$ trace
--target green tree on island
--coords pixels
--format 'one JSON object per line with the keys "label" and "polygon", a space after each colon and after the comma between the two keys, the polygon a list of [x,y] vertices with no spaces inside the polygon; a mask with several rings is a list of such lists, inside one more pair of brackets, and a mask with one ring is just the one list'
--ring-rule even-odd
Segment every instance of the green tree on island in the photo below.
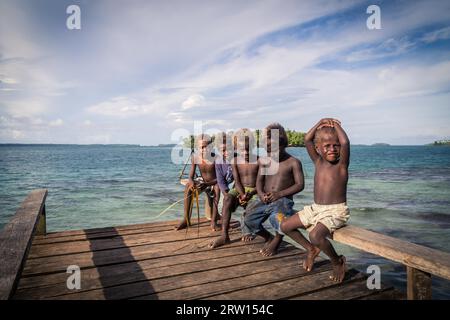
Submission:
{"label": "green tree on island", "polygon": [[438,141],[433,141],[435,142],[431,145],[438,146],[450,146],[450,140],[440,140]]}
{"label": "green tree on island", "polygon": [[[288,137],[288,146],[291,147],[304,147],[304,138],[306,133],[288,129],[287,128],[286,133]],[[195,138],[192,134],[190,136],[183,139],[183,147],[188,148],[194,148],[195,146]],[[258,129],[254,130],[255,139],[257,143],[258,147],[263,147],[259,145],[260,137],[261,133],[262,135],[262,130]],[[214,136],[212,138],[214,141]]]}

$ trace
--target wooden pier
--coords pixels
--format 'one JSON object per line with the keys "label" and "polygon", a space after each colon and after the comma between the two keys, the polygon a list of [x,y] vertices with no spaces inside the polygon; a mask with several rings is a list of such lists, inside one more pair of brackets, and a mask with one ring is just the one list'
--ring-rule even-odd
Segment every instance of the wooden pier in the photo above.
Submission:
{"label": "wooden pier", "polygon": [[[307,273],[299,266],[304,254],[300,249],[284,242],[278,255],[264,258],[259,252],[263,244],[259,238],[250,243],[241,242],[239,228],[231,230],[232,243],[217,249],[209,249],[208,244],[220,233],[211,231],[208,222],[204,220],[185,231],[174,231],[175,221],[160,222],[104,228],[45,233],[45,206],[46,190],[35,190],[25,200],[11,221],[0,233],[0,255],[3,260],[0,267],[0,299],[172,299],[176,300],[201,299],[392,299],[404,298],[403,294],[391,287],[369,290],[366,283],[366,276],[350,268],[344,283],[337,284],[330,281],[331,264],[327,259],[319,258],[312,272]],[[348,226],[335,233],[335,240],[403,263],[408,267],[408,299],[429,299],[431,295],[431,273],[450,280],[450,254],[419,246],[355,227]],[[73,288],[73,281],[77,267],[80,271],[80,288]]]}

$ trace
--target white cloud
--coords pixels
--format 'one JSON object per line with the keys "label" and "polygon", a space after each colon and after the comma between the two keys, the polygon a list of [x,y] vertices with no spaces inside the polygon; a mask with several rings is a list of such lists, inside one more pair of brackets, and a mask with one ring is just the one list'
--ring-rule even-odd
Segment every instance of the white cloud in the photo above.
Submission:
{"label": "white cloud", "polygon": [[41,115],[45,114],[48,110],[49,102],[47,98],[37,96],[33,98],[31,97],[25,97],[21,99],[16,100],[6,99],[0,102],[0,109],[5,112],[9,115],[15,117],[29,117]]}
{"label": "white cloud", "polygon": [[152,110],[151,106],[147,105],[141,103],[135,99],[122,96],[116,97],[104,102],[99,103],[89,107],[86,109],[89,113],[108,116],[119,117],[127,117],[138,116],[142,115],[149,114]]}
{"label": "white cloud", "polygon": [[80,138],[82,139],[78,142],[80,143],[85,144],[107,144],[111,143],[111,135],[109,134],[99,133],[101,134],[97,134],[93,135],[89,134],[87,136]]}
{"label": "white cloud", "polygon": [[13,139],[15,140],[24,138],[25,136],[23,132],[19,130],[11,130],[11,134]]}
{"label": "white cloud", "polygon": [[403,54],[415,47],[416,43],[410,40],[406,37],[402,37],[398,39],[392,38],[387,39],[377,46],[361,50],[354,51],[349,54],[345,58],[347,62],[356,62],[369,60],[378,59],[389,57],[396,56]]}
{"label": "white cloud", "polygon": [[61,119],[59,118],[55,120],[49,122],[49,126],[54,127],[59,127],[63,125],[64,125],[64,121]]}
{"label": "white cloud", "polygon": [[450,38],[450,26],[448,27],[442,28],[425,34],[421,39],[423,41],[427,43],[436,42],[434,41],[441,40],[445,40]]}
{"label": "white cloud", "polygon": [[190,96],[182,103],[182,109],[186,110],[191,108],[203,106],[204,105],[205,97],[199,94],[195,94]]}
{"label": "white cloud", "polygon": [[3,78],[0,74],[0,83],[9,84],[7,85],[16,84],[18,83],[18,81],[12,78],[4,77]]}

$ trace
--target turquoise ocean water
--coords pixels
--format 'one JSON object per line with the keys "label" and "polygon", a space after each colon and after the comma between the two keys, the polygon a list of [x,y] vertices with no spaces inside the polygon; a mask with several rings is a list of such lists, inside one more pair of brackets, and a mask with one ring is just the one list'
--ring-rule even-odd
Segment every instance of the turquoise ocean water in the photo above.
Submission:
{"label": "turquoise ocean water", "polygon": [[[47,200],[47,228],[51,231],[121,225],[173,219],[182,217],[182,205],[177,205],[156,220],[155,217],[172,203],[182,198],[183,188],[179,183],[178,176],[182,166],[173,164],[170,159],[171,149],[165,147],[46,145],[1,145],[0,150],[0,228],[6,224],[28,192],[36,188],[46,188],[50,191]],[[449,252],[450,230],[450,147],[404,146],[376,147],[354,146],[352,150],[348,191],[348,203],[351,209],[350,223],[395,237]],[[347,255],[351,265],[364,272],[370,264],[378,264],[382,270],[382,283],[388,282],[404,289],[406,284],[406,274],[403,266],[378,257],[338,244],[338,250]],[[289,152],[302,161],[306,177],[306,186],[304,191],[295,197],[297,210],[312,202],[312,190],[313,166],[304,148],[289,148]],[[450,299],[450,281],[433,278],[433,297]]]}

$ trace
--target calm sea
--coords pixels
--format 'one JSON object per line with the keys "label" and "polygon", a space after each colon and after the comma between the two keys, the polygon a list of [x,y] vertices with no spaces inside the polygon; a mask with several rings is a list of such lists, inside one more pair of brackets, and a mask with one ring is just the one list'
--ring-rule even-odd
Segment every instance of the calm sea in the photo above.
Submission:
{"label": "calm sea", "polygon": [[[170,159],[171,148],[128,146],[21,145],[1,145],[0,150],[0,228],[6,224],[28,192],[36,188],[46,188],[50,191],[47,200],[47,227],[49,231],[120,225],[173,219],[182,217],[182,205],[177,205],[155,220],[157,215],[174,202],[182,198],[183,188],[179,183],[178,176],[182,166],[173,164]],[[348,194],[348,202],[351,209],[350,223],[392,236],[449,252],[450,232],[450,147],[406,146],[375,147],[353,146],[352,150]],[[338,244],[338,250],[347,255],[351,265],[364,272],[370,264],[378,264],[382,270],[382,283],[388,282],[404,289],[406,282],[405,267],[387,260]],[[290,148],[289,152],[302,161],[306,177],[305,191],[295,197],[296,209],[312,202],[312,190],[313,166],[304,148]],[[450,298],[450,281],[433,278],[434,298]]]}

